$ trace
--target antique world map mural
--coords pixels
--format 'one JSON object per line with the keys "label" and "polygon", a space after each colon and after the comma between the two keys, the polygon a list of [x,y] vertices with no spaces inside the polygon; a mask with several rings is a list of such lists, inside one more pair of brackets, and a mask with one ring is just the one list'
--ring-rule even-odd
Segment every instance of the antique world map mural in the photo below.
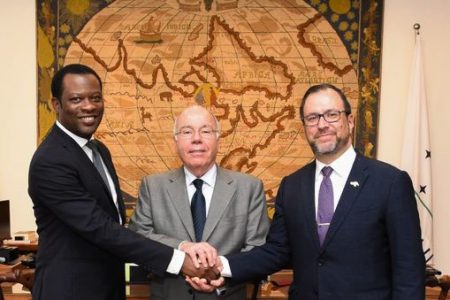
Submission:
{"label": "antique world map mural", "polygon": [[51,108],[50,82],[55,71],[66,64],[79,63],[88,65],[97,71],[104,82],[105,116],[95,136],[109,146],[121,183],[129,214],[136,200],[139,184],[143,176],[166,171],[181,166],[173,145],[172,132],[174,118],[187,106],[196,103],[205,106],[215,114],[221,123],[221,140],[217,163],[223,167],[252,174],[263,180],[269,205],[269,213],[273,213],[272,204],[281,179],[310,161],[312,154],[305,139],[298,112],[299,102],[307,88],[315,84],[325,82],[334,84],[344,90],[357,116],[355,143],[360,152],[375,157],[380,64],[382,1],[334,0],[120,0],[113,1],[71,0],[60,1],[38,0],[37,21],[39,143],[54,122],[55,116]]}

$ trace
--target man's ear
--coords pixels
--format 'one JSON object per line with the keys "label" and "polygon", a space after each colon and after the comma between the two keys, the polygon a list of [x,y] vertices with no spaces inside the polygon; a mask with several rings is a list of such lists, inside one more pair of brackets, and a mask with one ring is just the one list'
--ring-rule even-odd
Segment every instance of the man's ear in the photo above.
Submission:
{"label": "man's ear", "polygon": [[352,134],[354,130],[355,123],[355,119],[353,114],[349,114],[347,117],[348,121],[350,134]]}
{"label": "man's ear", "polygon": [[62,109],[62,104],[56,97],[52,97],[51,101],[52,103],[53,110],[54,110],[56,114],[59,114],[60,109]]}

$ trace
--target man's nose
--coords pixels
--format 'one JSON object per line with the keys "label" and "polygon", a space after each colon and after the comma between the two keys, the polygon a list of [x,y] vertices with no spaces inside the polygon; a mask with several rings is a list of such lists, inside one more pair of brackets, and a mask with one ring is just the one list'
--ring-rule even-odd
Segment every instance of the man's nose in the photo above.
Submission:
{"label": "man's nose", "polygon": [[92,110],[96,108],[97,107],[96,104],[87,97],[85,97],[82,102],[82,109],[85,110]]}
{"label": "man's nose", "polygon": [[326,121],[324,115],[320,115],[319,117],[318,124],[317,123],[318,128],[325,128],[329,126],[329,122]]}
{"label": "man's nose", "polygon": [[196,130],[193,131],[192,140],[194,142],[198,142],[202,140],[202,138],[200,132],[201,131],[194,131]]}

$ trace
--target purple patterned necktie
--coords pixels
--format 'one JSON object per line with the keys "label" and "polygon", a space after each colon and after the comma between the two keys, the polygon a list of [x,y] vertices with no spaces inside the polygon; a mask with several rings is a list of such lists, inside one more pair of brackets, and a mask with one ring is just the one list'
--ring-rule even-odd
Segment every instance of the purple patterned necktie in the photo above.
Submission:
{"label": "purple patterned necktie", "polygon": [[331,167],[324,167],[321,171],[323,175],[323,179],[320,186],[318,197],[318,208],[317,217],[318,231],[320,244],[321,246],[325,238],[333,216],[334,212],[334,205],[333,188],[330,176],[333,170]]}

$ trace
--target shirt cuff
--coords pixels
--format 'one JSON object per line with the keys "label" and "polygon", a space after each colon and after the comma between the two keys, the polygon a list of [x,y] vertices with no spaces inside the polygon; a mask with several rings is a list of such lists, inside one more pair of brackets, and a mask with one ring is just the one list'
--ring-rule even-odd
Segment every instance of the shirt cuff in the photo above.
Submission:
{"label": "shirt cuff", "polygon": [[185,252],[181,251],[177,249],[174,249],[174,252],[171,260],[166,270],[168,273],[177,275],[178,274],[179,274],[182,268],[184,262],[185,256]]}
{"label": "shirt cuff", "polygon": [[187,243],[189,241],[183,240],[184,241],[180,242],[177,248],[179,250],[181,250],[182,245]]}
{"label": "shirt cuff", "polygon": [[221,272],[221,276],[226,277],[232,278],[232,275],[229,263],[226,257],[222,256],[219,256],[220,259],[222,263],[223,269]]}

